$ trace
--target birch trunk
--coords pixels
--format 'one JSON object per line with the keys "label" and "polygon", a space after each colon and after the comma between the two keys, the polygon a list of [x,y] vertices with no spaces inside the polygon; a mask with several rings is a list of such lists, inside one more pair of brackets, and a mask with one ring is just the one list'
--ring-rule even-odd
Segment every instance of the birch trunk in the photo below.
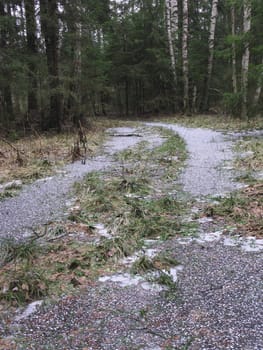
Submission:
{"label": "birch trunk", "polygon": [[169,49],[171,62],[171,66],[174,78],[174,79],[175,84],[177,80],[176,67],[176,63],[178,52],[177,48],[178,36],[178,0],[167,0],[165,1],[166,13],[167,29],[168,39]]}
{"label": "birch trunk", "polygon": [[176,80],[176,71],[175,54],[173,42],[172,33],[172,25],[171,6],[171,0],[167,0],[165,1],[166,11],[167,30],[168,40],[169,50],[171,63],[171,67],[174,79],[175,82]]}
{"label": "birch trunk", "polygon": [[183,72],[184,92],[183,102],[184,106],[184,113],[189,113],[189,70],[188,49],[188,34],[189,28],[188,7],[188,0],[183,0],[183,23],[182,44],[182,68]]}
{"label": "birch trunk", "polygon": [[[234,40],[233,40],[232,45],[232,79],[233,91],[236,95],[238,91],[237,88],[237,77],[236,58],[236,44]],[[233,39],[236,33],[236,13],[235,6],[234,3],[231,7],[231,32]]]}
{"label": "birch trunk", "polygon": [[208,60],[207,75],[206,85],[205,90],[204,103],[203,107],[205,111],[206,109],[207,111],[208,107],[209,92],[210,86],[213,67],[214,52],[215,32],[218,13],[218,0],[213,0],[212,3],[212,7],[210,23],[209,38],[208,44],[209,52]]}
{"label": "birch trunk", "polygon": [[[247,118],[247,110],[248,80],[248,76],[249,64],[250,54],[249,43],[247,39],[246,40],[244,44],[244,50],[242,58],[242,63],[241,82],[242,102],[241,117],[243,118]],[[250,0],[244,0],[243,13],[243,32],[246,36],[249,32],[251,27],[251,4]]]}

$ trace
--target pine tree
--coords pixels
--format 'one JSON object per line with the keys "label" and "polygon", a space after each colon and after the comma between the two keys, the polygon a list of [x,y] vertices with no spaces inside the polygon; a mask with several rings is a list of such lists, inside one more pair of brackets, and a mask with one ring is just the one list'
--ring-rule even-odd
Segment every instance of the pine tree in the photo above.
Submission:
{"label": "pine tree", "polygon": [[40,0],[41,26],[42,32],[45,40],[45,44],[47,64],[49,84],[49,95],[50,93],[49,111],[44,120],[43,121],[43,129],[55,129],[59,131],[61,128],[61,99],[59,75],[59,33],[58,10],[58,5],[56,0]]}

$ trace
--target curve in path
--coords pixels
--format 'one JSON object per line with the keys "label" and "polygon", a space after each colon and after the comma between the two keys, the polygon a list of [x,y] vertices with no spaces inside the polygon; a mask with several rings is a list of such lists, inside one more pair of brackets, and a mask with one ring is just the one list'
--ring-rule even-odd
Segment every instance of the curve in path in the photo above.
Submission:
{"label": "curve in path", "polygon": [[214,131],[208,129],[183,127],[179,125],[162,123],[147,123],[147,125],[154,126],[161,126],[172,130],[180,135],[185,140],[189,154],[189,158],[186,166],[180,177],[180,181],[183,186],[184,191],[196,196],[221,194],[232,191],[241,186],[233,180],[235,174],[227,167],[227,161],[230,161],[233,157],[232,146],[232,142],[226,139],[226,138],[222,133]]}
{"label": "curve in path", "polygon": [[[111,165],[112,157],[114,153],[135,145],[140,141],[146,140],[157,147],[162,141],[158,135],[146,132],[142,137],[138,137],[138,132],[133,128],[117,128],[110,131],[116,136],[110,139],[105,145],[106,153],[102,156],[89,160],[85,166],[77,162],[67,166],[64,173],[45,179],[39,180],[31,185],[24,187],[19,196],[0,202],[0,236],[14,234],[18,236],[22,236],[31,231],[32,226],[40,225],[63,216],[63,210],[69,197],[69,193],[75,181],[80,181],[88,172],[102,170]],[[180,180],[185,191],[196,196],[221,193],[235,189],[238,185],[232,179],[232,172],[223,166],[223,162],[232,158],[231,145],[231,141],[226,141],[222,133],[217,132],[206,129],[187,128],[178,125],[159,123],[145,123],[149,126],[159,126],[171,129],[182,137],[186,141],[189,153],[189,159],[185,170],[182,172]],[[130,137],[117,137],[126,135]]]}
{"label": "curve in path", "polygon": [[48,178],[39,180],[30,185],[24,186],[21,192],[18,196],[0,202],[0,236],[14,235],[17,237],[24,237],[32,232],[32,228],[45,223],[51,220],[55,220],[63,217],[64,210],[69,199],[70,191],[74,183],[81,180],[87,173],[94,171],[101,171],[110,166],[114,165],[112,156],[117,152],[119,152],[129,147],[133,147],[140,141],[146,140],[157,145],[161,143],[162,139],[156,134],[146,132],[144,136],[134,128],[123,127],[123,128],[108,129],[110,133],[114,133],[114,137],[110,138],[104,146],[104,155],[89,159],[84,166],[80,161],[67,165],[62,173]]}

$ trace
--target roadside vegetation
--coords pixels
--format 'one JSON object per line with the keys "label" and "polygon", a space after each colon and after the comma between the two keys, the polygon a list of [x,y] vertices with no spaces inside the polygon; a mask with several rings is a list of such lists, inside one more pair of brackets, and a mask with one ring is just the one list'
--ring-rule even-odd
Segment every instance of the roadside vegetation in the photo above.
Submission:
{"label": "roadside vegetation", "polygon": [[205,211],[206,212],[215,219],[224,222],[225,225],[233,228],[232,233],[234,233],[245,236],[253,236],[261,238],[263,237],[263,138],[250,136],[245,138],[241,141],[237,141],[236,146],[237,157],[236,158],[233,165],[236,170],[240,175],[235,179],[244,184],[243,188],[234,192],[230,196],[224,197],[217,197],[214,205],[209,204]]}
{"label": "roadside vegetation", "polygon": [[231,116],[222,114],[222,113],[211,115],[208,114],[206,115],[198,115],[194,114],[189,116],[182,115],[178,115],[166,117],[164,116],[162,119],[163,122],[176,123],[191,127],[197,127],[208,128],[216,130],[227,131],[232,131],[253,130],[258,129],[263,130],[263,119],[261,115],[253,117],[248,119],[238,118],[234,118]]}
{"label": "roadside vegetation", "polygon": [[[167,298],[176,298],[177,286],[169,271],[179,264],[171,252],[160,252],[152,257],[143,254],[145,240],[155,239],[165,241],[177,236],[193,235],[198,232],[200,217],[207,216],[213,218],[213,225],[225,229],[226,233],[262,237],[263,229],[263,182],[261,177],[263,154],[262,138],[246,138],[236,143],[237,157],[233,165],[240,171],[238,180],[246,183],[248,187],[238,190],[227,197],[217,197],[208,203],[194,203],[182,195],[176,181],[187,155],[184,142],[170,131],[159,128],[153,128],[165,139],[161,146],[151,148],[149,142],[141,142],[135,148],[126,150],[113,156],[117,165],[109,172],[90,172],[81,183],[76,184],[73,195],[77,198],[65,221],[52,223],[35,229],[33,236],[22,242],[7,238],[0,240],[0,302],[1,318],[8,320],[8,315],[16,311],[17,307],[39,299],[49,300],[67,294],[75,293],[94,283],[99,276],[127,269],[132,274],[142,275],[151,282],[165,286]],[[52,175],[61,165],[72,161],[72,148],[79,134],[75,133],[58,136],[36,136],[31,139],[24,139],[10,142],[18,149],[24,161],[23,165],[17,162],[17,152],[4,141],[0,155],[0,168],[1,182],[20,179],[23,183],[32,181],[37,178]],[[125,122],[111,121],[102,125],[97,122],[85,130],[88,141],[88,156],[95,155],[105,137],[104,128],[121,125]],[[227,125],[222,118],[206,117],[200,120],[189,117],[183,122],[189,126],[212,127],[227,130],[238,129],[238,120]],[[16,195],[21,187],[18,183],[14,183],[0,192],[0,200]],[[121,264],[121,258],[128,257],[139,251],[143,252],[130,267]],[[192,206],[203,207],[190,222],[184,219],[191,216],[190,210]],[[250,128],[262,127],[259,120],[253,124],[246,125]],[[8,339],[3,341],[4,349],[12,349]],[[173,118],[166,121],[182,123],[182,118]],[[239,129],[245,129],[246,122],[242,122]],[[82,159],[81,151],[78,159]]]}
{"label": "roadside vegetation", "polygon": [[[22,242],[9,239],[5,239],[0,242],[0,258],[1,262],[0,279],[0,298],[2,305],[10,305],[15,306],[47,296],[57,296],[63,293],[69,293],[89,283],[97,276],[108,271],[114,271],[118,258],[129,256],[142,247],[145,238],[156,238],[164,240],[176,235],[185,234],[185,225],[181,220],[185,209],[174,190],[175,181],[187,155],[184,144],[178,136],[166,131],[163,135],[166,139],[162,145],[152,150],[146,143],[140,143],[133,151],[128,150],[116,155],[116,168],[108,173],[91,172],[83,182],[76,184],[75,193],[78,198],[75,205],[70,212],[66,222],[54,223],[35,231],[34,236]],[[168,263],[167,257],[154,261],[154,265],[161,267]],[[101,236],[96,224],[101,224],[109,237]]]}
{"label": "roadside vegetation", "polygon": [[[78,159],[82,159],[84,155],[84,148],[80,141],[80,128],[71,128],[63,133],[57,134],[48,133],[46,134],[40,134],[35,131],[33,134],[23,136],[15,133],[7,138],[0,136],[0,184],[12,181],[18,179],[26,183],[30,182],[43,177],[51,175],[65,164]],[[87,157],[94,156],[101,146],[102,142],[105,138],[105,129],[125,123],[115,120],[110,120],[101,118],[99,119],[90,121],[83,130],[87,141],[86,145],[87,151]],[[8,190],[5,194],[0,193],[0,199],[13,195]]]}
{"label": "roadside vegetation", "polygon": [[234,228],[231,232],[237,234],[245,236],[254,236],[259,238],[263,238],[263,183],[261,182],[248,187],[242,190],[236,192],[229,197],[217,198],[218,204],[213,206],[213,217],[217,220],[223,221],[226,226]]}

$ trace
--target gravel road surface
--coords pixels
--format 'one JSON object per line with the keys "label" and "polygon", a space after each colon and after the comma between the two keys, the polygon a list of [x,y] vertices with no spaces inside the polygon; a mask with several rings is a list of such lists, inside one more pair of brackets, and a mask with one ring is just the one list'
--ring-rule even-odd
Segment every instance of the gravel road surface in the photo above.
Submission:
{"label": "gravel road surface", "polygon": [[[187,242],[174,238],[165,242],[151,241],[149,249],[168,252],[182,265],[177,277],[177,289],[169,292],[164,287],[161,291],[159,286],[147,288],[144,282],[122,284],[112,277],[101,279],[86,288],[76,295],[64,297],[54,304],[43,305],[34,314],[11,325],[9,332],[0,327],[0,335],[15,339],[18,350],[139,350],[231,350],[263,350],[263,301],[262,297],[263,277],[263,262],[261,250],[244,252],[239,245],[225,246],[223,237],[211,241],[191,240]],[[205,129],[194,129],[171,125],[161,124],[165,127],[171,128],[186,140],[190,157],[180,180],[185,191],[200,199],[204,196],[230,191],[239,186],[232,180],[233,174],[226,166],[225,161],[232,158],[231,141],[226,141],[223,134]],[[18,223],[13,226],[9,218],[19,215],[18,221],[24,219],[18,212],[28,195],[28,203],[23,215],[29,215],[30,209],[37,224],[42,221],[37,219],[43,213],[48,217],[56,205],[48,207],[46,203],[48,198],[62,209],[64,203],[61,198],[67,193],[76,178],[81,178],[86,171],[101,170],[110,165],[111,157],[105,155],[87,163],[84,171],[81,165],[75,163],[76,173],[69,167],[67,176],[62,176],[45,183],[31,185],[24,190],[18,198],[0,203],[1,234],[18,231],[19,227]],[[111,152],[128,146],[132,146],[143,138],[137,137],[120,137],[114,138],[120,145],[110,144]],[[41,207],[42,200],[46,209],[35,214],[35,207]],[[40,186],[43,199],[34,199],[38,190]],[[213,231],[209,226],[205,232],[209,236]],[[124,130],[119,129],[115,132],[133,132],[135,130]],[[22,227],[27,226],[31,221],[23,221]],[[9,220],[9,224],[2,225],[3,220]],[[47,185],[47,198],[43,195]],[[67,184],[62,186],[60,179]],[[157,143],[153,136],[152,142]],[[152,123],[148,125],[161,125]]]}
{"label": "gravel road surface", "polygon": [[156,134],[147,132],[142,134],[135,129],[126,127],[109,130],[109,134],[114,134],[104,146],[104,150],[103,155],[92,159],[88,159],[85,165],[78,161],[72,164],[67,165],[60,173],[54,176],[39,180],[32,184],[24,186],[21,192],[18,196],[0,202],[0,237],[11,235],[17,237],[22,237],[32,233],[32,228],[36,227],[49,221],[58,219],[62,217],[67,203],[70,199],[70,192],[74,183],[81,180],[86,174],[92,171],[102,171],[115,165],[112,157],[114,153],[121,151],[129,147],[135,146],[138,142],[147,140],[157,145],[164,141]]}
{"label": "gravel road surface", "polygon": [[232,172],[228,164],[233,158],[233,153],[231,149],[232,143],[224,134],[207,129],[185,127],[178,125],[159,123],[149,123],[148,125],[165,127],[170,129],[177,133],[185,140],[189,154],[189,159],[186,167],[181,176],[180,181],[183,187],[184,191],[188,192],[194,196],[201,196],[219,194],[229,192],[241,186],[233,180],[235,174]]}

